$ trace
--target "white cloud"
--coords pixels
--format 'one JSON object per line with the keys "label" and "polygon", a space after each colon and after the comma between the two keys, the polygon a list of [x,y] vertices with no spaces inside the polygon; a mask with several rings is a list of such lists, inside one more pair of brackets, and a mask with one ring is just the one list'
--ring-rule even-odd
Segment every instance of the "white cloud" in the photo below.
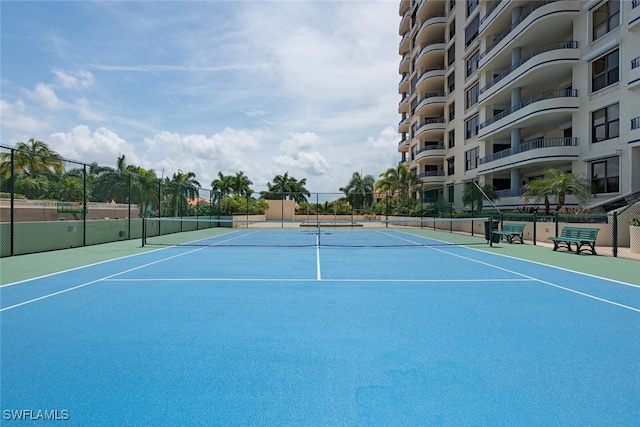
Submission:
{"label": "white cloud", "polygon": [[65,89],[81,89],[89,87],[94,84],[94,77],[91,72],[85,71],[77,71],[74,76],[73,74],[57,68],[53,68],[52,72],[55,76],[59,86]]}
{"label": "white cloud", "polygon": [[87,125],[77,125],[70,132],[64,133],[55,133],[50,136],[49,143],[52,148],[66,158],[72,160],[77,160],[86,163],[96,162],[101,165],[106,166],[115,166],[118,156],[125,154],[127,164],[139,164],[140,160],[136,153],[135,147],[120,137],[114,132],[103,127],[97,128],[93,133]]}
{"label": "white cloud", "polygon": [[24,102],[21,99],[12,104],[0,98],[0,119],[2,128],[6,128],[11,130],[17,134],[28,135],[38,134],[43,132],[50,127],[49,123],[36,117],[29,116],[24,114],[25,108]]}
{"label": "white cloud", "polygon": [[47,109],[54,110],[59,109],[64,107],[64,102],[59,99],[56,93],[52,87],[44,83],[37,83],[37,84],[33,91],[27,91],[29,98],[39,105]]}

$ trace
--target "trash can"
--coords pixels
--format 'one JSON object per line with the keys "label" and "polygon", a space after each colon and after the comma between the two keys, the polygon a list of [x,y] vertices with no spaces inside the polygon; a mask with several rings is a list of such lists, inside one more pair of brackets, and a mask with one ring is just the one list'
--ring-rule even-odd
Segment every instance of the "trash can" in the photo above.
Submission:
{"label": "trash can", "polygon": [[497,219],[492,219],[484,222],[485,228],[485,240],[489,243],[491,239],[491,243],[498,243],[500,239],[500,234],[494,234],[490,231],[494,230],[498,230],[499,225],[501,220]]}

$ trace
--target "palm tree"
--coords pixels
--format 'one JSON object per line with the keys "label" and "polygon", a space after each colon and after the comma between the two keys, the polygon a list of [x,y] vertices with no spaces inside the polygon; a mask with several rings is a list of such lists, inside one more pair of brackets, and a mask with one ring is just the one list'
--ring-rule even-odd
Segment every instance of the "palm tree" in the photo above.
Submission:
{"label": "palm tree", "polygon": [[306,182],[306,178],[299,180],[289,176],[287,171],[284,175],[278,175],[273,179],[273,183],[267,183],[267,191],[260,192],[263,199],[279,200],[283,200],[287,199],[294,200],[298,203],[306,202],[310,192],[305,188]]}
{"label": "palm tree", "polygon": [[[14,176],[23,177],[28,176],[32,177],[41,176],[52,176],[55,174],[61,174],[64,170],[64,164],[62,159],[58,153],[52,150],[42,141],[31,138],[27,143],[21,142],[17,143],[14,153]],[[11,152],[0,153],[0,170],[3,176],[7,179],[11,177]]]}
{"label": "palm tree", "polygon": [[405,165],[401,164],[394,168],[390,168],[386,171],[380,174],[381,179],[374,184],[377,188],[391,196],[396,196],[403,200],[407,199],[412,192],[414,192],[419,184],[419,180]]}
{"label": "palm tree", "polygon": [[192,172],[187,172],[185,173],[180,170],[176,173],[174,173],[171,179],[165,177],[165,186],[166,190],[165,194],[168,200],[169,205],[175,216],[179,216],[182,211],[181,208],[184,204],[186,197],[196,197],[198,193],[198,188],[200,187],[200,183],[195,179],[196,175]]}
{"label": "palm tree", "polygon": [[479,215],[483,208],[484,200],[488,200],[492,202],[498,199],[495,189],[491,184],[483,184],[479,186],[474,182],[467,182],[465,184],[462,201],[465,206],[470,205],[473,213],[474,209]]}
{"label": "palm tree", "polygon": [[231,177],[231,187],[234,193],[243,196],[248,197],[252,195],[253,191],[250,187],[253,183],[249,179],[244,173],[245,172],[239,171],[241,172],[236,172],[235,176]]}
{"label": "palm tree", "polygon": [[373,191],[375,183],[375,178],[370,175],[363,176],[360,172],[354,172],[347,186],[340,189],[350,200],[354,208],[358,209],[364,206],[370,206],[373,202]]}
{"label": "palm tree", "polygon": [[226,176],[220,171],[218,173],[218,178],[214,179],[211,183],[212,189],[219,192],[222,197],[231,193],[233,188],[233,183],[234,177],[230,175]]}
{"label": "palm tree", "polygon": [[525,186],[525,191],[522,196],[545,200],[545,214],[550,215],[550,204],[549,197],[556,197],[557,201],[555,212],[559,212],[565,202],[567,193],[573,194],[582,203],[586,202],[591,196],[591,188],[589,180],[583,175],[570,173],[551,168],[543,171],[543,177],[532,181]]}

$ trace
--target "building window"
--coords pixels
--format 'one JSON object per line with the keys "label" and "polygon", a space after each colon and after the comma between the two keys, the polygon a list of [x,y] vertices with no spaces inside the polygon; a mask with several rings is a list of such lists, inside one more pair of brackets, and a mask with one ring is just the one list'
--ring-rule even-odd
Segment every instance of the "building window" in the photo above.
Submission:
{"label": "building window", "polygon": [[480,116],[476,115],[475,116],[469,119],[465,122],[465,139],[468,139],[477,135],[478,134],[479,126],[479,117]]}
{"label": "building window", "polygon": [[592,143],[596,143],[613,138],[619,137],[619,104],[614,104],[604,108],[593,112],[592,115]]}
{"label": "building window", "polygon": [[447,187],[448,191],[448,202],[453,203],[454,201],[455,188],[452,184]]}
{"label": "building window", "polygon": [[454,42],[448,50],[447,57],[447,65],[450,66],[454,63],[455,59],[455,44]]}
{"label": "building window", "polygon": [[451,11],[455,8],[456,0],[450,0],[449,3],[449,11]]}
{"label": "building window", "polygon": [[454,175],[455,171],[455,157],[451,157],[446,160],[447,164],[447,175]]}
{"label": "building window", "polygon": [[614,193],[619,192],[619,159],[615,157],[591,163],[591,175],[592,191],[597,194],[602,193]]}
{"label": "building window", "polygon": [[449,27],[449,40],[453,40],[455,35],[456,30],[455,25],[456,27],[456,23],[455,19],[453,19],[450,24]]}
{"label": "building window", "polygon": [[467,90],[466,92],[465,109],[467,109],[471,107],[476,104],[477,104],[479,95],[479,85],[477,82],[476,84]]}
{"label": "building window", "polygon": [[479,2],[479,0],[467,0],[467,17],[471,16],[471,15],[478,6]]}
{"label": "building window", "polygon": [[613,84],[619,81],[619,52],[616,48],[616,50],[593,61],[592,66],[592,91],[594,92]]}
{"label": "building window", "polygon": [[448,148],[450,149],[454,147],[455,147],[455,130],[451,130],[448,134]]}
{"label": "building window", "polygon": [[465,152],[465,171],[476,169],[478,164],[479,152],[479,147],[476,147],[476,148],[469,150]]}
{"label": "building window", "polygon": [[592,17],[593,25],[593,33],[592,35],[594,41],[605,35],[620,25],[620,4],[619,0],[610,0],[605,3],[593,11]]}
{"label": "building window", "polygon": [[465,48],[469,46],[478,36],[479,24],[480,18],[479,13],[469,25],[465,30]]}
{"label": "building window", "polygon": [[449,120],[450,121],[454,120],[455,116],[455,102],[452,102],[449,106],[448,110]]}
{"label": "building window", "polygon": [[447,77],[447,85],[449,95],[451,93],[455,90],[455,68],[452,73]]}
{"label": "building window", "polygon": [[479,55],[479,50],[476,50],[466,61],[466,77],[468,78],[472,73],[476,71],[478,67]]}

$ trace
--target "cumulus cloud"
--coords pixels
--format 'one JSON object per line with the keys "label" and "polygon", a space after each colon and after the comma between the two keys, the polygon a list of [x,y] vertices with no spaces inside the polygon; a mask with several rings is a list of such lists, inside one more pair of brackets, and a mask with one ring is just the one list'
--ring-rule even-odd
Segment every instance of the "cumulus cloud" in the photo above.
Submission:
{"label": "cumulus cloud", "polygon": [[283,141],[280,145],[280,149],[283,154],[274,157],[275,164],[286,170],[293,170],[312,175],[317,176],[323,175],[329,172],[331,168],[327,160],[316,148],[323,143],[316,133],[308,132],[291,134],[290,138]]}
{"label": "cumulus cloud", "polygon": [[27,91],[28,96],[36,103],[43,107],[51,110],[55,110],[64,107],[64,102],[59,99],[56,93],[52,87],[44,83],[38,83],[33,91]]}
{"label": "cumulus cloud", "polygon": [[76,160],[88,163],[96,162],[101,165],[108,166],[115,166],[118,156],[125,154],[128,164],[139,164],[140,159],[138,157],[134,146],[123,139],[114,132],[101,126],[92,132],[88,126],[84,125],[77,125],[70,132],[64,133],[55,133],[51,135],[49,140],[50,146],[64,157],[72,160]]}
{"label": "cumulus cloud", "polygon": [[29,135],[38,134],[43,132],[51,126],[45,121],[39,118],[33,117],[25,114],[25,106],[23,101],[19,100],[13,103],[0,99],[0,120],[3,128],[9,129],[18,134],[25,134]]}

